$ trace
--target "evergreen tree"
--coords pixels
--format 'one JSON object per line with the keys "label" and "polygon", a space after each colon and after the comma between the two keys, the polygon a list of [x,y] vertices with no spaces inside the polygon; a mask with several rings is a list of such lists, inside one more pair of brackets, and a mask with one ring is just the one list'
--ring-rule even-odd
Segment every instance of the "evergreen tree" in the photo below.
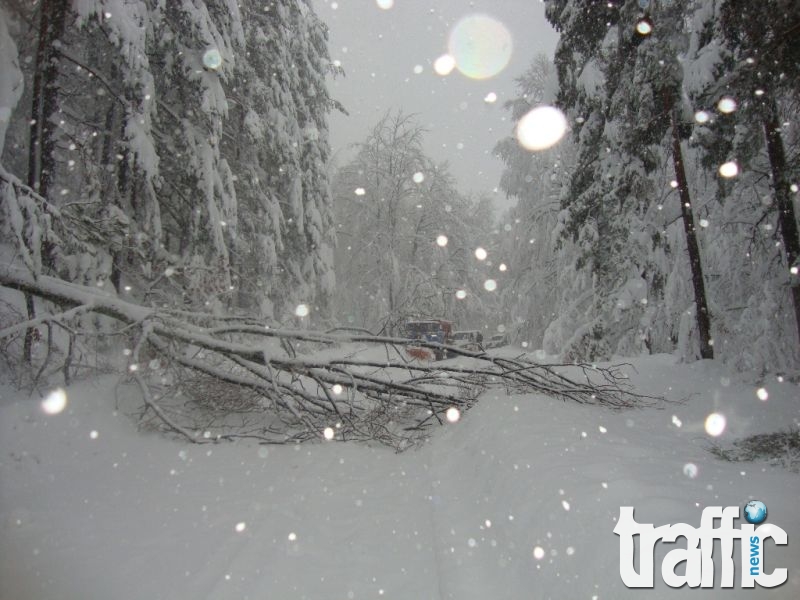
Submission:
{"label": "evergreen tree", "polygon": [[780,232],[787,274],[784,279],[790,287],[794,310],[795,324],[800,345],[800,239],[790,186],[800,172],[800,161],[788,159],[784,140],[786,128],[781,117],[782,107],[796,107],[800,82],[800,46],[797,42],[797,33],[800,28],[800,5],[790,0],[771,0],[758,6],[739,0],[725,0],[720,7],[722,37],[737,65],[726,79],[727,87],[742,99],[739,115],[742,120],[750,119],[760,124],[770,168],[773,202],[772,208],[777,214],[777,225]]}
{"label": "evergreen tree", "polygon": [[[31,186],[45,191],[54,205],[67,205],[77,227],[66,236],[44,235],[47,242],[58,247],[52,268],[66,279],[100,285],[109,280],[118,293],[129,293],[145,301],[206,309],[239,306],[282,318],[298,300],[324,305],[332,287],[331,205],[326,172],[328,153],[326,113],[335,106],[325,90],[324,77],[329,71],[325,30],[306,0],[282,0],[268,3],[221,0],[188,0],[183,2],[92,0],[61,4],[51,0],[19,18],[43,18],[36,45],[42,57],[26,72],[34,114],[31,144],[15,135],[17,149],[29,149]],[[26,168],[7,153],[3,164]],[[17,111],[13,121],[22,124],[24,115]]]}
{"label": "evergreen tree", "polygon": [[300,301],[315,305],[324,313],[333,287],[333,244],[332,211],[326,165],[329,157],[327,115],[332,108],[341,108],[329,97],[323,78],[332,68],[328,59],[325,28],[305,3],[284,0],[264,5],[254,2],[243,3],[241,10],[244,35],[243,55],[237,59],[228,91],[229,114],[225,129],[231,132],[222,139],[223,152],[235,172],[238,209],[237,226],[232,255],[238,282],[238,304],[244,308],[259,308],[262,313],[271,316],[287,315]]}
{"label": "evergreen tree", "polygon": [[[797,105],[797,50],[790,33],[799,21],[796,3],[772,2],[756,11],[749,3],[719,2],[693,5],[689,22],[690,40],[685,63],[684,88],[701,122],[694,125],[693,143],[702,158],[702,167],[716,174],[721,165],[735,165],[734,177],[716,176],[717,202],[708,205],[708,233],[715,236],[712,259],[716,273],[715,294],[726,309],[717,314],[725,317],[723,343],[732,345],[729,354],[740,369],[790,369],[800,361],[800,348],[787,327],[776,326],[776,322],[798,322],[797,277],[791,268],[797,259],[797,224],[792,205],[790,184],[799,174],[796,151],[798,139],[787,126]],[[740,348],[752,345],[763,350],[743,353]]]}
{"label": "evergreen tree", "polygon": [[[798,355],[783,331],[764,315],[789,311],[780,289],[796,284],[796,221],[792,213],[790,184],[796,176],[796,142],[786,116],[797,101],[797,48],[791,42],[799,11],[794,3],[775,1],[766,10],[741,1],[590,2],[564,1],[548,3],[547,16],[563,32],[555,57],[560,86],[557,101],[570,115],[576,149],[576,168],[562,194],[564,230],[581,250],[574,273],[591,273],[591,306],[586,308],[586,296],[573,287],[572,304],[563,302],[544,339],[570,356],[587,357],[584,347],[622,353],[678,349],[685,358],[717,354],[743,369],[792,368]],[[760,352],[742,351],[753,343]]]}
{"label": "evergreen tree", "polygon": [[[593,359],[614,351],[628,352],[647,346],[652,311],[647,305],[658,306],[664,266],[652,260],[662,242],[656,223],[658,191],[652,184],[652,173],[662,165],[652,147],[659,142],[658,129],[641,119],[650,107],[645,104],[656,95],[638,60],[640,40],[634,28],[638,9],[633,3],[612,2],[602,3],[576,1],[554,3],[548,6],[547,17],[563,33],[555,56],[560,87],[557,102],[568,114],[573,125],[577,153],[574,173],[562,196],[564,231],[581,249],[575,266],[578,270],[588,268],[592,278],[592,305],[580,310],[583,319],[571,319],[575,332],[567,344],[566,353],[577,358],[586,357],[585,346]],[[602,348],[592,340],[603,339]],[[585,303],[586,295],[578,296]]]}

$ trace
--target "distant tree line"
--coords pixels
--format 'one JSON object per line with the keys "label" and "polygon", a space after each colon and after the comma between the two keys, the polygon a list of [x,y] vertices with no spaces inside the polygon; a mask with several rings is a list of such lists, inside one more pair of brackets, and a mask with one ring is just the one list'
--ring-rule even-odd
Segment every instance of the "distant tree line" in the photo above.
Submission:
{"label": "distant tree line", "polygon": [[[494,252],[496,238],[493,234],[495,218],[491,202],[487,197],[469,198],[458,191],[446,164],[437,164],[423,152],[424,131],[414,116],[399,111],[385,114],[362,143],[355,145],[355,156],[337,170],[333,178],[336,229],[338,241],[335,257],[337,280],[335,315],[342,324],[357,325],[376,332],[397,333],[405,321],[414,318],[442,318],[454,321],[460,329],[482,328],[496,321],[498,293],[485,287],[486,280],[500,277],[498,254]],[[487,257],[478,259],[474,252],[480,247],[487,251]]]}

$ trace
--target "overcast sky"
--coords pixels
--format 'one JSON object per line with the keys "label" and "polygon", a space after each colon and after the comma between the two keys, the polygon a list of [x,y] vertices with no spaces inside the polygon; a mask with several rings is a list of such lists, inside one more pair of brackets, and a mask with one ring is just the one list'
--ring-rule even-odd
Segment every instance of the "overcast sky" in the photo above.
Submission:
{"label": "overcast sky", "polygon": [[[349,145],[364,140],[373,126],[387,110],[402,108],[405,112],[418,113],[420,124],[430,131],[426,137],[426,151],[437,163],[446,160],[462,192],[492,192],[498,185],[503,163],[492,156],[492,149],[498,140],[513,132],[503,103],[515,95],[514,79],[523,73],[534,56],[541,51],[553,57],[557,34],[544,19],[544,4],[538,0],[337,0],[313,0],[316,11],[329,28],[329,52],[332,60],[340,61],[347,76],[330,81],[332,95],[346,107],[350,116],[333,113],[330,120],[332,151],[337,162],[346,157]],[[447,53],[450,32],[463,18],[476,14],[488,15],[501,22],[511,35],[511,55],[507,66],[497,75],[487,79],[472,79],[456,69],[443,78],[432,67],[437,58]],[[498,97],[494,103],[485,102],[485,97],[493,91]],[[498,53],[504,44],[498,39]],[[392,7],[383,10],[379,4]]]}

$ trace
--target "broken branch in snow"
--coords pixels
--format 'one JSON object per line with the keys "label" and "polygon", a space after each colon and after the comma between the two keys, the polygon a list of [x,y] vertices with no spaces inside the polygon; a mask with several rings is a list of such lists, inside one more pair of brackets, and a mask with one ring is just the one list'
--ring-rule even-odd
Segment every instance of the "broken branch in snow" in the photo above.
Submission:
{"label": "broken branch in snow", "polygon": [[[433,422],[453,406],[464,411],[486,388],[501,385],[514,392],[536,392],[564,400],[624,409],[657,399],[631,392],[620,369],[581,365],[576,378],[574,365],[545,365],[532,362],[524,357],[504,358],[423,341],[381,337],[359,332],[326,333],[271,328],[252,319],[234,320],[203,313],[160,310],[127,302],[99,289],[79,285],[9,267],[0,267],[0,284],[72,308],[58,315],[38,317],[40,322],[56,321],[76,312],[92,311],[120,321],[128,332],[138,334],[128,369],[146,404],[164,428],[195,442],[248,437],[271,443],[335,437],[339,439],[378,440],[399,449],[407,447]],[[374,360],[342,357],[340,352],[325,359],[325,349],[344,344],[384,347],[420,346],[463,358],[462,362],[432,363],[399,359]],[[277,342],[313,344],[320,350],[310,354],[288,354]],[[154,397],[152,388],[165,385],[169,390]],[[0,334],[29,326],[28,321],[6,329]]]}
{"label": "broken branch in snow", "polygon": [[67,320],[89,310],[89,305],[80,305],[69,310],[54,314],[46,314],[37,318],[27,320],[4,329],[0,330],[0,339],[2,339],[23,331],[27,329],[38,325],[50,323],[57,323],[62,324]]}

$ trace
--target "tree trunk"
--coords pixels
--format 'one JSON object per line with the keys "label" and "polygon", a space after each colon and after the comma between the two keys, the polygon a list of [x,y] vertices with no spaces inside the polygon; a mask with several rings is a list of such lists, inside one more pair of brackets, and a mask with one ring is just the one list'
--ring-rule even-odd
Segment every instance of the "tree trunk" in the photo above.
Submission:
{"label": "tree trunk", "polygon": [[54,117],[58,111],[58,89],[56,80],[58,75],[57,49],[59,40],[63,35],[67,16],[68,2],[64,0],[43,0],[40,8],[39,35],[32,89],[31,135],[29,155],[28,176],[29,186],[38,191],[45,199],[54,176],[55,127]]}
{"label": "tree trunk", "polygon": [[[57,96],[58,90],[55,84],[58,66],[55,60],[56,42],[63,34],[67,10],[67,0],[43,0],[40,9],[39,34],[36,57],[36,63],[33,74],[28,167],[28,185],[46,199],[54,171],[54,160],[53,153],[55,146],[53,117],[58,105]],[[26,331],[23,350],[23,360],[29,364],[32,360],[32,343],[35,336],[35,330],[31,328]],[[53,250],[49,241],[45,239],[42,252],[43,266],[52,271],[53,264]],[[35,308],[32,296],[26,294],[25,299],[29,319],[35,318]]]}
{"label": "tree trunk", "polygon": [[[64,31],[68,7],[68,0],[43,0],[40,10],[39,34],[33,87],[35,91],[32,101],[32,125],[30,145],[34,152],[29,165],[29,185],[47,200],[55,174],[56,164],[55,158],[56,140],[56,116],[59,111],[59,89],[57,83],[58,73],[57,48]],[[45,272],[52,272],[54,267],[55,250],[51,240],[44,236],[42,246],[42,267]]]}
{"label": "tree trunk", "polygon": [[[800,268],[798,261],[800,254],[800,237],[791,196],[785,152],[780,130],[777,107],[773,99],[768,106],[768,113],[763,122],[767,145],[767,150],[770,164],[776,204],[778,209],[778,222],[787,258],[789,268]],[[800,340],[800,276],[793,272],[790,276],[790,286],[794,308],[795,318],[799,342]]]}
{"label": "tree trunk", "polygon": [[679,134],[677,109],[673,107],[671,114],[672,143],[673,159],[681,207],[681,211],[690,262],[695,299],[697,324],[700,338],[700,354],[703,359],[713,359],[713,353],[710,332],[710,319],[707,304],[701,260],[694,222],[686,176],[684,168]]}
{"label": "tree trunk", "polygon": [[[23,344],[23,359],[25,363],[32,364],[32,354],[33,344],[38,330],[32,327],[27,327]],[[36,316],[34,298],[30,293],[25,293],[24,295],[28,320],[33,320]]]}

